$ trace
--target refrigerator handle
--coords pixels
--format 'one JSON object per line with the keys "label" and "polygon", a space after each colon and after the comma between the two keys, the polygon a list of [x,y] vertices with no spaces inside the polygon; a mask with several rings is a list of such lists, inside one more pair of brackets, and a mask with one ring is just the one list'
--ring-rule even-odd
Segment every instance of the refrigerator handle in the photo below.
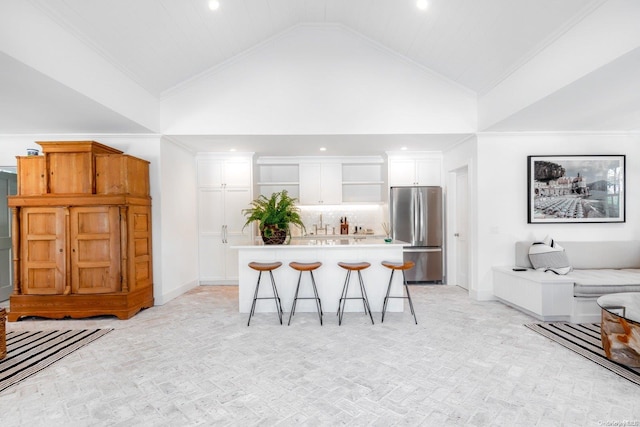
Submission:
{"label": "refrigerator handle", "polygon": [[426,238],[425,233],[425,229],[424,218],[426,214],[424,210],[423,201],[423,194],[420,190],[418,193],[418,212],[420,213],[418,221],[419,221],[419,228],[418,233],[420,241],[424,242]]}
{"label": "refrigerator handle", "polygon": [[419,230],[420,212],[418,204],[418,193],[414,188],[413,193],[413,211],[414,218],[413,225],[412,240],[411,244],[416,246],[416,242],[419,238]]}

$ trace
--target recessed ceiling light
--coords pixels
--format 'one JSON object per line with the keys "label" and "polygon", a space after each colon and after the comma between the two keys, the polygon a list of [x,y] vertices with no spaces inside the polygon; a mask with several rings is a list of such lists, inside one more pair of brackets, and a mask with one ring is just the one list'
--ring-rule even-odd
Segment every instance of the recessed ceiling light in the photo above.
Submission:
{"label": "recessed ceiling light", "polygon": [[210,9],[210,10],[214,11],[218,9],[220,6],[220,4],[218,0],[210,0],[208,4]]}
{"label": "recessed ceiling light", "polygon": [[233,152],[237,151],[236,150],[235,148],[232,148],[228,151]]}
{"label": "recessed ceiling light", "polygon": [[328,149],[325,147],[320,147],[320,151],[325,151]]}
{"label": "recessed ceiling light", "polygon": [[426,10],[428,7],[428,1],[426,0],[417,0],[416,5],[420,10]]}
{"label": "recessed ceiling light", "polygon": [[404,151],[405,150],[407,150],[407,147],[405,146],[401,147],[400,149]]}

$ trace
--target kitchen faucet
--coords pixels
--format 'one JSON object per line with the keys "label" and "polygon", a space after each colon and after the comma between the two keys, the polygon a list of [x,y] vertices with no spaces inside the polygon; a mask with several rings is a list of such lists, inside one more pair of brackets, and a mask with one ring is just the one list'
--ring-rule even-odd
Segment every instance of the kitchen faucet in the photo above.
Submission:
{"label": "kitchen faucet", "polygon": [[319,227],[318,228],[318,224],[314,224],[315,233],[317,236],[318,232],[318,229],[322,230],[322,228],[324,228],[324,233],[325,235],[328,234],[328,225],[326,224],[323,226],[323,217],[321,212],[320,215]]}

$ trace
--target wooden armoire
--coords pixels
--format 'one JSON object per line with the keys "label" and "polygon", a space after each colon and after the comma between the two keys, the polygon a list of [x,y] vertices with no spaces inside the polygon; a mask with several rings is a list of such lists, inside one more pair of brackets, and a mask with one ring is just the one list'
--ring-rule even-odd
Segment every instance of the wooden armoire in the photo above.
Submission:
{"label": "wooden armoire", "polygon": [[9,321],[15,321],[24,316],[38,316],[52,318],[80,318],[101,315],[114,315],[121,319],[128,319],[142,309],[153,306],[151,226],[151,201],[149,189],[149,162],[124,154],[120,151],[93,141],[72,142],[37,142],[42,148],[43,156],[18,156],[18,194],[7,199],[12,212],[12,223],[14,287],[10,300]]}

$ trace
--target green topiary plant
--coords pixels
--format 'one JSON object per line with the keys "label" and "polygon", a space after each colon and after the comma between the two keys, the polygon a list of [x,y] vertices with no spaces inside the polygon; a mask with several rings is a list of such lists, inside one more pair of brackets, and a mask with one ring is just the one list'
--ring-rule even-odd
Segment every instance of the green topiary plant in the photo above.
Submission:
{"label": "green topiary plant", "polygon": [[299,214],[299,210],[294,203],[298,200],[289,196],[287,190],[283,190],[279,192],[274,193],[268,198],[262,194],[251,202],[251,208],[245,209],[241,212],[248,218],[243,228],[254,222],[257,222],[262,237],[265,243],[283,243],[288,235],[290,238],[290,224],[294,224],[299,226],[305,231],[305,227]]}

